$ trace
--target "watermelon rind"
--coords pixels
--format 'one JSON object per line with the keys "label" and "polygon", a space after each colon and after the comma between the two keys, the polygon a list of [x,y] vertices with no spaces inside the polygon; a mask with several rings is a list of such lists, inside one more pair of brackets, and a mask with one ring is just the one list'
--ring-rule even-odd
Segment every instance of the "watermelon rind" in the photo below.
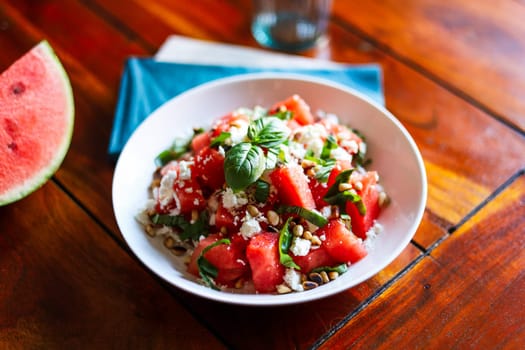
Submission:
{"label": "watermelon rind", "polygon": [[[59,59],[50,45],[46,40],[43,40],[30,51],[37,51],[41,58],[47,62],[46,67],[59,77],[62,84],[66,108],[64,114],[67,119],[67,127],[62,136],[61,142],[47,165],[36,172],[19,184],[0,194],[0,206],[9,204],[19,200],[27,196],[41,187],[54,175],[62,163],[69,148],[73,134],[74,120],[74,102],[73,93],[70,81],[66,72]],[[18,62],[16,61],[13,66]]]}

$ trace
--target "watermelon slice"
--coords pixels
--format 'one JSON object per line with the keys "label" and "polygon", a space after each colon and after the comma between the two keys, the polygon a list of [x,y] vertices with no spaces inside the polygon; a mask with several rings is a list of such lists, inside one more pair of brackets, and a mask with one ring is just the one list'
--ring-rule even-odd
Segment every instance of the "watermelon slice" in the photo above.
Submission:
{"label": "watermelon slice", "polygon": [[42,186],[56,171],[64,159],[71,141],[74,121],[74,104],[71,86],[67,74],[47,41],[42,41],[0,75],[0,206],[19,200]]}

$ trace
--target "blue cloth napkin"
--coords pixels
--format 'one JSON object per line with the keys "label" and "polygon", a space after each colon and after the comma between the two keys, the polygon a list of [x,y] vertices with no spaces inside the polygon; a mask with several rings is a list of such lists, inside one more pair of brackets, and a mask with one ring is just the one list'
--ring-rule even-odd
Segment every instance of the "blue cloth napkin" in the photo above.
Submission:
{"label": "blue cloth napkin", "polygon": [[108,151],[111,156],[117,156],[133,132],[144,119],[157,108],[170,99],[187,90],[209,81],[230,76],[249,73],[266,72],[282,72],[309,75],[326,79],[341,83],[365,94],[381,104],[384,104],[381,67],[375,64],[361,65],[343,65],[332,68],[293,69],[241,67],[233,66],[223,66],[162,62],[149,58],[140,58],[134,57],[127,60],[121,80],[118,103],[117,103]]}

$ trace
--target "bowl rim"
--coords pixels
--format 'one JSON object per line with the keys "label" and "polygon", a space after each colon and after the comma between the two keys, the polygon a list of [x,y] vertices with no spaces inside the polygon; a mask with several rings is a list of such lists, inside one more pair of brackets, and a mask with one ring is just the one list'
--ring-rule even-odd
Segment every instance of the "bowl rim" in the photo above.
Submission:
{"label": "bowl rim", "polygon": [[[397,118],[383,106],[366,95],[350,87],[328,79],[310,76],[305,74],[295,73],[257,72],[259,73],[245,73],[223,78],[216,79],[196,86],[168,100],[152,112],[134,131],[124,146],[115,166],[112,185],[112,199],[114,212],[119,229],[126,243],[138,260],[158,277],[177,288],[196,296],[215,301],[230,304],[250,306],[272,306],[289,305],[308,302],[331,296],[352,288],[371,278],[391,263],[406,247],[415,234],[422,220],[425,211],[427,199],[427,177],[423,158],[415,142],[410,134]],[[408,228],[409,232],[390,255],[392,258],[368,271],[351,286],[340,285],[335,288],[326,289],[321,293],[314,290],[295,293],[283,294],[253,294],[231,293],[223,291],[217,291],[199,284],[194,281],[185,281],[181,284],[173,282],[150,266],[141,256],[140,252],[131,244],[130,239],[122,229],[115,203],[115,191],[122,164],[121,159],[128,145],[144,124],[153,116],[160,113],[159,110],[169,107],[173,100],[183,99],[195,94],[200,94],[218,87],[231,84],[241,84],[248,81],[262,81],[264,80],[279,80],[296,81],[334,88],[362,100],[377,110],[391,122],[401,132],[408,143],[415,158],[421,181],[420,185],[421,191],[419,202],[415,217]]]}

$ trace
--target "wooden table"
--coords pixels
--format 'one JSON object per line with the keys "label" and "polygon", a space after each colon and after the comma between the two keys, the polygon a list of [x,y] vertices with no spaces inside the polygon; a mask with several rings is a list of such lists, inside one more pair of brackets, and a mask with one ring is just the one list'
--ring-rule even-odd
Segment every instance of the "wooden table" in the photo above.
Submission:
{"label": "wooden table", "polygon": [[312,348],[413,349],[517,349],[525,347],[525,6],[524,0],[471,1],[467,0],[379,0],[357,1],[335,0],[326,44],[303,54],[344,63],[378,63],[383,67],[386,105],[411,133],[422,153],[428,175],[429,194],[424,219],[410,244],[396,260],[371,279],[354,288],[326,299],[287,307],[259,308],[225,305],[197,298],[164,283],[140,263],[123,241],[112,212],[111,187],[114,163],[106,153],[123,65],[128,55],[153,55],[169,34],[257,47],[249,32],[250,6],[249,0],[205,1],[3,0],[0,4],[0,67],[1,71],[44,37],[50,42],[64,64],[73,84],[77,118],[71,147],[61,168],[47,184],[25,199],[0,208],[0,348],[15,349],[81,348],[272,349]]}

